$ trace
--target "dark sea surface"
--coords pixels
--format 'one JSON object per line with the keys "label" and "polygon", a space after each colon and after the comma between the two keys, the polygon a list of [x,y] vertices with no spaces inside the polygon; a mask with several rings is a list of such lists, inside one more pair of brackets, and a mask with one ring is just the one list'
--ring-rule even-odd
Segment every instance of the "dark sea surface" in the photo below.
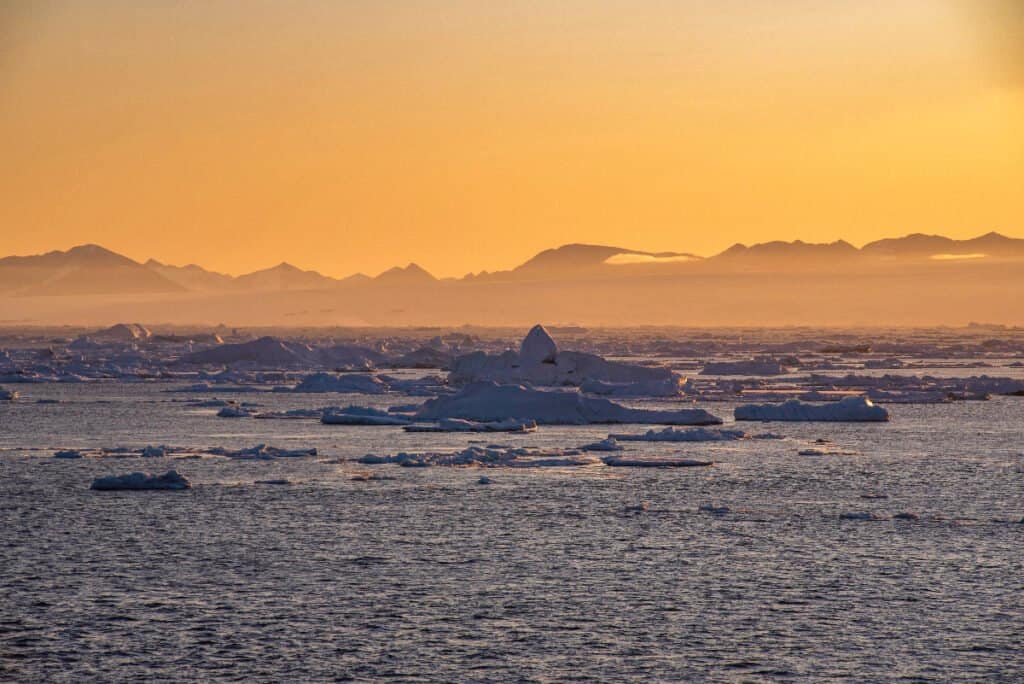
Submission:
{"label": "dark sea surface", "polygon": [[[717,461],[712,468],[638,469],[598,466],[532,469],[407,468],[339,462],[340,458],[487,443],[569,448],[641,426],[545,427],[531,435],[408,435],[399,428],[327,426],[315,422],[215,418],[215,410],[188,408],[168,384],[21,385],[22,400],[0,406],[0,680],[32,682],[146,681],[429,681],[1020,682],[1024,674],[1024,397],[935,405],[892,405],[890,424],[744,424],[749,432],[776,432],[788,438],[709,444],[630,444],[636,453],[677,454]],[[55,448],[131,446],[246,447],[259,443],[320,449],[319,457],[259,461],[153,458],[53,459]],[[185,492],[96,492],[88,487],[97,476],[175,468],[195,484]],[[411,399],[329,395],[231,394],[271,409],[354,403],[382,406]],[[819,437],[857,455],[800,456]],[[876,513],[881,520],[841,520],[841,513]],[[352,481],[359,473],[393,476],[393,481]],[[729,418],[732,404],[705,404],[711,412]],[[732,509],[719,515],[698,511],[702,504]],[[891,520],[899,512],[916,513],[918,521]],[[292,485],[262,485],[254,481],[279,478]],[[35,404],[38,398],[61,398],[61,404]],[[477,484],[484,472],[494,484]]]}

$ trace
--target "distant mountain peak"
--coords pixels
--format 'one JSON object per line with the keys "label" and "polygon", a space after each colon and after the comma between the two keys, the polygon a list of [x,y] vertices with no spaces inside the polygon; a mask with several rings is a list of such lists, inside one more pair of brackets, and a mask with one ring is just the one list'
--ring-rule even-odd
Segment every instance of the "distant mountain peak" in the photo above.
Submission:
{"label": "distant mountain peak", "polygon": [[405,282],[435,282],[436,278],[431,274],[416,263],[412,262],[404,267],[395,266],[381,273],[374,280],[382,282],[400,283]]}

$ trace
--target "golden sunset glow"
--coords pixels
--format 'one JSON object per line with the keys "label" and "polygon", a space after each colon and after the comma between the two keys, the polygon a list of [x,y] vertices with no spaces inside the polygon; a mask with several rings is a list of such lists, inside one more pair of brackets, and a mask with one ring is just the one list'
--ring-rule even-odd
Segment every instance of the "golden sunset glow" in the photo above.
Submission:
{"label": "golden sunset glow", "polygon": [[92,3],[17,3],[0,10],[0,252],[26,254],[93,241],[142,261],[149,257],[237,273],[287,261],[331,275],[373,274],[413,260],[441,276],[512,267],[543,249],[571,242],[610,244],[641,250],[712,254],[735,243],[782,239],[862,242],[916,231],[968,238],[991,230],[1022,235],[1021,191],[1024,185],[1024,25],[1018,2],[944,0],[789,2],[752,0],[694,1],[449,2],[141,3],[110,0]]}

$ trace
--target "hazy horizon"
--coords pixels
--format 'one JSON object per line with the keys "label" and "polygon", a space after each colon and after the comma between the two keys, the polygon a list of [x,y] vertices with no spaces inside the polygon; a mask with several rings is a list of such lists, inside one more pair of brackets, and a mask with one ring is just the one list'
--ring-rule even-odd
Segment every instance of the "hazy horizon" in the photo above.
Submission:
{"label": "hazy horizon", "polygon": [[1020,233],[1019,189],[1024,181],[1024,10],[1013,0],[797,3],[733,0],[720,3],[526,3],[414,2],[386,8],[363,2],[257,5],[239,13],[227,5],[145,5],[106,0],[98,3],[13,3],[0,10],[0,138],[7,162],[0,172],[0,253],[39,253],[61,245],[94,242],[136,259],[201,264],[212,270],[240,274],[286,260],[326,274],[373,273],[414,260],[441,277],[509,267],[548,247],[569,243],[612,244],[647,251],[719,252],[732,244],[779,239],[860,244],[894,234],[921,232],[964,238],[991,230]]}

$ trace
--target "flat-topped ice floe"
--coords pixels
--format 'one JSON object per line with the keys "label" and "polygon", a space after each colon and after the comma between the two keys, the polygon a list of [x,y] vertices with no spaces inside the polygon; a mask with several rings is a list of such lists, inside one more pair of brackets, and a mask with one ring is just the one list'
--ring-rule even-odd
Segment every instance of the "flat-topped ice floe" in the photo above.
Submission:
{"label": "flat-topped ice floe", "polygon": [[332,407],[323,410],[321,420],[322,424],[337,425],[391,426],[403,426],[413,422],[409,418],[368,407],[349,406],[344,408]]}
{"label": "flat-topped ice floe", "polygon": [[160,476],[142,472],[135,472],[125,475],[101,477],[94,480],[90,488],[94,490],[104,491],[125,490],[183,490],[191,488],[191,484],[189,480],[174,470],[170,470]]}
{"label": "flat-topped ice floe", "polygon": [[630,458],[618,456],[608,456],[603,459],[605,465],[613,467],[667,468],[692,467],[702,467],[714,465],[712,461],[670,457],[646,457]]}
{"label": "flat-topped ice floe", "polygon": [[493,445],[488,447],[471,446],[461,451],[453,452],[400,452],[394,455],[380,456],[369,454],[357,460],[362,464],[394,464],[406,467],[456,466],[469,467],[570,467],[599,464],[598,460],[584,455],[577,450],[540,450],[532,448],[517,448]]}
{"label": "flat-topped ice floe", "polygon": [[447,418],[457,418],[481,422],[499,421],[514,417],[524,420],[532,420],[539,424],[612,424],[639,423],[671,425],[705,425],[720,424],[722,420],[702,409],[685,409],[663,410],[629,408],[602,398],[586,397],[575,390],[540,390],[518,385],[500,385],[494,382],[479,382],[468,385],[454,395],[435,398],[425,402],[415,415],[417,420],[435,421]]}
{"label": "flat-topped ice floe", "polygon": [[814,421],[837,422],[884,422],[889,420],[889,413],[885,408],[876,405],[864,397],[845,397],[841,401],[825,404],[811,404],[794,399],[780,404],[754,404],[739,406],[735,409],[734,415],[737,421]]}
{"label": "flat-topped ice floe", "polygon": [[429,433],[452,432],[496,432],[525,433],[537,431],[537,423],[533,420],[523,420],[512,418],[500,421],[484,422],[479,422],[457,418],[440,419],[435,425],[404,425],[403,430],[410,432],[424,432]]}
{"label": "flat-topped ice floe", "polygon": [[321,372],[306,376],[292,391],[299,393],[348,393],[371,394],[385,394],[388,390],[388,385],[382,380],[376,376],[368,374],[336,374]]}
{"label": "flat-topped ice floe", "polygon": [[250,448],[235,450],[231,450],[219,447],[209,449],[207,453],[237,459],[260,460],[268,460],[278,458],[286,458],[312,456],[318,455],[317,448],[287,450],[262,444]]}
{"label": "flat-topped ice floe", "polygon": [[680,430],[672,427],[668,427],[661,430],[649,430],[645,433],[639,434],[613,434],[609,436],[618,441],[672,442],[711,442],[740,440],[746,438],[747,434],[740,430],[725,430],[698,428]]}

